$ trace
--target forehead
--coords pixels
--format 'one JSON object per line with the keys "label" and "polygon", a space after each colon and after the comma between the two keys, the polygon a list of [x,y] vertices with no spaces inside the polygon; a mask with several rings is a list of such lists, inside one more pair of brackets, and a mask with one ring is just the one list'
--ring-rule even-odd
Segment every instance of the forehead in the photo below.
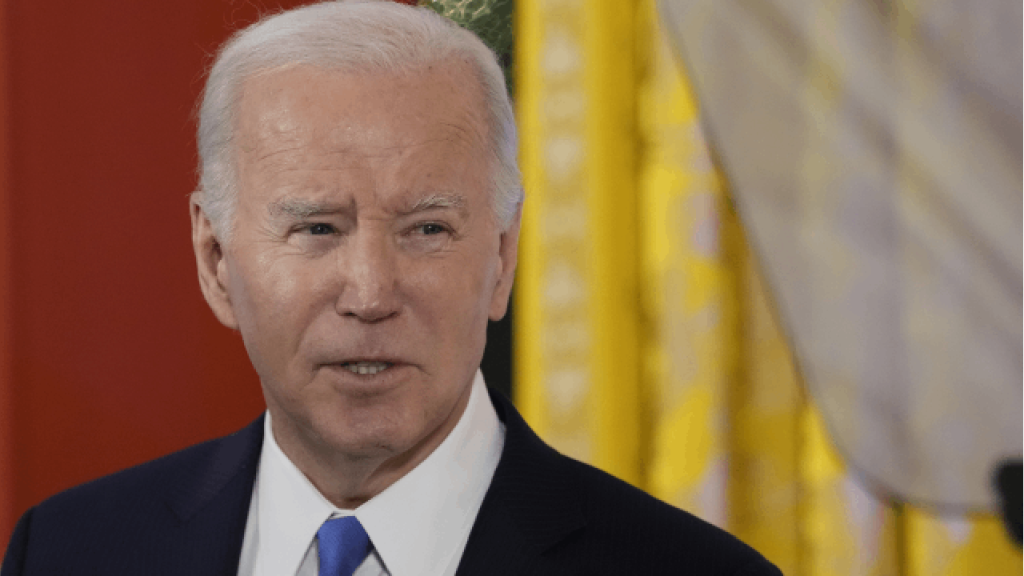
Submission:
{"label": "forehead", "polygon": [[487,128],[484,100],[481,87],[474,77],[468,63],[450,60],[403,72],[365,72],[329,69],[300,65],[274,70],[249,78],[243,83],[239,104],[237,139],[242,153],[258,152],[261,147],[284,148],[314,143],[333,148],[340,152],[357,145],[359,151],[369,152],[376,146],[383,148],[415,144],[417,139],[454,137],[485,146]]}
{"label": "forehead", "polygon": [[327,70],[310,66],[288,67],[250,78],[242,87],[235,152],[241,204],[257,209],[294,199],[306,202],[345,204],[350,206],[376,204],[400,212],[431,194],[457,194],[475,205],[488,202],[489,178],[494,163],[488,142],[482,89],[465,64],[454,62],[401,73],[374,73]]}

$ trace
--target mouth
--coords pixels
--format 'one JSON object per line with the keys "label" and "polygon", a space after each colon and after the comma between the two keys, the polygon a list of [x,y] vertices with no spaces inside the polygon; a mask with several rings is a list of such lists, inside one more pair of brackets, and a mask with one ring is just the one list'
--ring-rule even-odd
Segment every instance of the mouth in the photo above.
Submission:
{"label": "mouth", "polygon": [[396,365],[392,362],[380,361],[367,361],[362,360],[358,361],[350,361],[341,363],[340,366],[355,374],[362,375],[375,375],[385,371]]}

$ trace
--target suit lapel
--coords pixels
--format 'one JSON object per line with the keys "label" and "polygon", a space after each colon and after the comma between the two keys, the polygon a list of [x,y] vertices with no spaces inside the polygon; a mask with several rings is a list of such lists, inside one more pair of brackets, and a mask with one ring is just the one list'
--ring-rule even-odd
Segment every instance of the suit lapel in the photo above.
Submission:
{"label": "suit lapel", "polygon": [[575,486],[575,478],[564,457],[548,446],[535,435],[509,401],[491,389],[491,398],[499,417],[506,425],[506,436],[501,458],[472,530],[456,576],[469,576],[480,574],[503,576],[523,573],[536,557],[585,525],[582,502]]}
{"label": "suit lapel", "polygon": [[262,415],[247,427],[231,435],[211,442],[209,450],[186,465],[168,495],[167,504],[180,522],[181,530],[176,537],[181,539],[181,550],[210,550],[209,542],[218,542],[216,557],[210,557],[209,553],[192,557],[185,555],[177,559],[174,573],[198,576],[235,576],[237,570],[263,439],[264,419]]}

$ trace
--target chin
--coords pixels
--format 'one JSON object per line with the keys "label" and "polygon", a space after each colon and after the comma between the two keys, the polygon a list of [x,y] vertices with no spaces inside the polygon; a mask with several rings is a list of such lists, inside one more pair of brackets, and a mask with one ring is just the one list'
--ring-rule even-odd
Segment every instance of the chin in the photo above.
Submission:
{"label": "chin", "polygon": [[311,427],[320,439],[333,451],[356,458],[389,457],[408,451],[425,438],[436,427],[422,420],[424,412],[405,410],[402,406],[386,403],[369,406],[348,406],[343,410],[335,409],[322,411],[314,416]]}

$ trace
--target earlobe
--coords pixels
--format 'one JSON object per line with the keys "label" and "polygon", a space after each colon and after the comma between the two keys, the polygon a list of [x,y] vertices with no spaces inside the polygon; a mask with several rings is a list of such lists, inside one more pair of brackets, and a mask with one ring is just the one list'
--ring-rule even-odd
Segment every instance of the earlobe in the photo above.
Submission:
{"label": "earlobe", "polygon": [[198,273],[201,290],[209,306],[220,322],[229,328],[234,329],[238,327],[228,289],[229,283],[229,275],[224,248],[216,236],[212,224],[195,196],[200,193],[196,192],[190,200],[190,209],[192,224],[192,240],[197,263]]}

